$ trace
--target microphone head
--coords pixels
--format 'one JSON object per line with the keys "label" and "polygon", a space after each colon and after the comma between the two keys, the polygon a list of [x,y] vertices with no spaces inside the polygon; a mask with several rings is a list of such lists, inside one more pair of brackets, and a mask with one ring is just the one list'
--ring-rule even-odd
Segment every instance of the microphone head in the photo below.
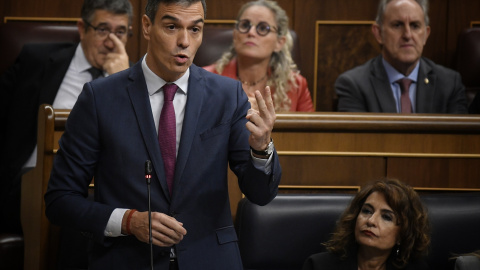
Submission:
{"label": "microphone head", "polygon": [[152,164],[150,160],[147,160],[145,163],[145,175],[151,175],[152,173]]}

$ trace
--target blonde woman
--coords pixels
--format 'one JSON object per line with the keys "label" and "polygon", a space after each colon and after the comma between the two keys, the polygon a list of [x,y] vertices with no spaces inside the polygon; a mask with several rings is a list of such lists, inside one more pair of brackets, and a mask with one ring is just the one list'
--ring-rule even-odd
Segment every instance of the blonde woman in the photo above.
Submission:
{"label": "blonde woman", "polygon": [[272,92],[276,112],[299,111],[314,111],[311,97],[306,80],[299,72],[290,54],[293,43],[288,27],[288,18],[285,12],[275,1],[258,0],[246,3],[240,9],[233,34],[233,47],[228,51],[214,64],[203,68],[212,72],[236,79],[241,81],[244,90],[248,96],[253,108],[256,108],[254,93],[255,89],[262,91],[269,85]]}

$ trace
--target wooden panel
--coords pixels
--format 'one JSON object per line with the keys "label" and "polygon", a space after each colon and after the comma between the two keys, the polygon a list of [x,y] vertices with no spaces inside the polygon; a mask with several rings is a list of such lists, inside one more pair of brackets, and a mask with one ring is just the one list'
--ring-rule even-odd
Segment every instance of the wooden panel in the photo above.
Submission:
{"label": "wooden panel", "polygon": [[446,32],[446,41],[447,47],[445,52],[447,59],[446,65],[455,68],[456,64],[455,61],[456,51],[458,39],[460,34],[464,29],[469,28],[472,21],[480,21],[480,1],[476,0],[449,0],[448,11],[446,18],[448,19],[448,23],[446,28],[437,30]]}
{"label": "wooden panel", "polygon": [[388,158],[387,172],[387,176],[400,179],[408,183],[417,187],[438,188],[466,189],[471,188],[480,188],[480,158],[392,158]]}
{"label": "wooden panel", "polygon": [[334,86],[336,78],[342,73],[354,67],[362,64],[380,53],[380,49],[376,40],[371,32],[371,26],[374,21],[316,21],[315,57],[315,61],[314,65],[315,69],[314,78],[313,98],[315,105],[316,111],[336,111],[336,96]]}
{"label": "wooden panel", "polygon": [[[418,189],[422,189],[426,191],[451,189],[480,190],[480,139],[480,116],[438,115],[413,115],[358,113],[316,113],[300,113],[278,114],[272,135],[282,168],[281,192],[304,192],[308,193],[329,190],[351,189],[360,186],[369,181],[382,177],[394,177],[407,182]],[[233,187],[229,190],[231,198],[240,198],[241,194],[238,188]],[[236,202],[232,200],[232,209],[236,209]],[[230,184],[235,180],[230,179]]]}
{"label": "wooden panel", "polygon": [[[206,0],[207,8],[207,19],[211,20],[214,19],[236,19],[238,12],[243,4],[249,2],[248,0],[236,1],[214,0]],[[294,13],[295,7],[295,1],[289,0],[276,0],[279,6],[283,8],[286,11],[287,15],[290,19],[290,27],[292,27]]]}
{"label": "wooden panel", "polygon": [[[282,175],[281,186],[350,186],[361,185],[367,179],[375,179],[385,176],[385,159],[382,157],[347,157],[335,156],[331,157],[316,155],[307,156],[282,154],[280,153],[279,158],[282,165]],[[364,179],[357,178],[360,174]]]}

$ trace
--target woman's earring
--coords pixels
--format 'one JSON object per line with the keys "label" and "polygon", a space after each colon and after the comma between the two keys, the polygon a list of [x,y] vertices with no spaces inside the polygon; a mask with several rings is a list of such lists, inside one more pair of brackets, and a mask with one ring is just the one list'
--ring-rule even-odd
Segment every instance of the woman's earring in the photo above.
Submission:
{"label": "woman's earring", "polygon": [[399,256],[400,248],[400,244],[397,244],[396,256],[398,257]]}

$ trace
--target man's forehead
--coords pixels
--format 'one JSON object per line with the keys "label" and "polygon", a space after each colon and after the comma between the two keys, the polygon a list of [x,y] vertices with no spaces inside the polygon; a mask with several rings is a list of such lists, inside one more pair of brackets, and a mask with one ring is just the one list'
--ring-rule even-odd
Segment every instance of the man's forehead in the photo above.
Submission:
{"label": "man's forehead", "polygon": [[164,16],[169,17],[177,18],[181,15],[186,15],[189,17],[199,17],[193,20],[200,19],[204,19],[204,10],[201,1],[193,3],[160,3],[157,12],[156,17],[160,17],[161,20]]}
{"label": "man's forehead", "polygon": [[116,22],[117,23],[123,21],[122,23],[128,24],[128,15],[126,14],[116,14],[106,10],[96,9],[98,10],[95,10],[92,17],[91,16],[92,22],[93,23],[94,22],[98,24],[102,23],[107,24],[112,24],[112,22]]}
{"label": "man's forehead", "polygon": [[417,20],[423,22],[424,18],[424,12],[422,8],[416,1],[412,0],[395,0],[388,3],[386,7],[384,15],[385,19],[395,20],[399,20],[403,18],[407,17],[411,20]]}

